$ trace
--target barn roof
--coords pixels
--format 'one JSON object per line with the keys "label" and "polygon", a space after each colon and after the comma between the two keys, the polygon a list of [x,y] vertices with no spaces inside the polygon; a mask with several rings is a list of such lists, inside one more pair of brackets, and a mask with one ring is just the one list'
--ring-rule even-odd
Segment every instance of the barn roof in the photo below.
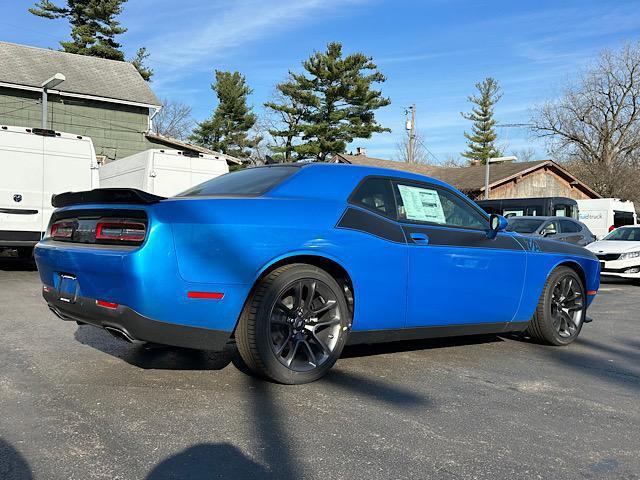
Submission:
{"label": "barn roof", "polygon": [[[460,167],[443,167],[421,164],[409,164],[404,162],[388,160],[359,155],[339,154],[333,157],[332,161],[338,163],[346,163],[395,169],[419,174],[436,178],[451,185],[468,194],[478,194],[484,192],[485,172],[485,165],[479,165]],[[598,194],[562,167],[551,160],[540,160],[525,162],[508,162],[491,164],[489,185],[491,189],[516,178],[544,168],[550,169],[573,185],[582,190],[591,198],[601,198]]]}

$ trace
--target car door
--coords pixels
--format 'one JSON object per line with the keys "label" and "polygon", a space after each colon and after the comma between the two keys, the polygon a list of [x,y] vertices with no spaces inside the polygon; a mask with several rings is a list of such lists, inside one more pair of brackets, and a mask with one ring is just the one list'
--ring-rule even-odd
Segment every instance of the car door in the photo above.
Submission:
{"label": "car door", "polygon": [[506,323],[512,320],[518,309],[521,298],[526,270],[526,251],[511,233],[501,232],[493,240],[488,237],[488,217],[471,202],[452,190],[434,184],[396,180],[394,184],[399,220],[406,235],[409,252],[407,314],[406,327],[424,327],[442,325],[465,325]]}
{"label": "car door", "polygon": [[587,241],[580,225],[572,220],[559,220],[560,233],[559,240],[578,245],[586,245]]}

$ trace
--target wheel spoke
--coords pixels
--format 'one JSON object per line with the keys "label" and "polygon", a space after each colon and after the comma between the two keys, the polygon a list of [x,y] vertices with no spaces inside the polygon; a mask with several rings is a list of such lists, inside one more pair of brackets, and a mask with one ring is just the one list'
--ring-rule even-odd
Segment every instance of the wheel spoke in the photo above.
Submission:
{"label": "wheel spoke", "polygon": [[340,323],[340,318],[332,318],[332,319],[314,324],[314,330],[315,330],[319,327],[323,327],[325,326],[332,325]]}
{"label": "wheel spoke", "polygon": [[300,281],[296,283],[295,292],[295,297],[294,304],[293,308],[296,309],[303,307],[303,301],[302,297],[303,293],[303,283],[304,282]]}
{"label": "wheel spoke", "polygon": [[574,320],[573,316],[564,311],[562,311],[562,316],[566,325],[566,330],[569,331],[571,327],[577,327],[577,323]]}
{"label": "wheel spoke", "polygon": [[299,343],[301,343],[305,346],[308,353],[308,358],[310,362],[313,366],[317,366],[317,360],[315,355],[309,343],[305,340],[304,340]]}
{"label": "wheel spoke", "polygon": [[295,342],[295,343],[285,358],[285,362],[287,366],[291,366],[291,364],[293,361],[298,350],[298,348],[301,342],[299,340]]}
{"label": "wheel spoke", "polygon": [[292,332],[290,331],[287,336],[283,341],[280,346],[279,345],[275,352],[278,357],[283,351],[286,346],[290,343],[292,336]]}
{"label": "wheel spoke", "polygon": [[305,306],[308,311],[311,311],[312,305],[316,292],[316,283],[317,282],[313,281],[307,284],[307,298],[305,302]]}
{"label": "wheel spoke", "polygon": [[317,343],[322,350],[325,355],[330,355],[331,351],[327,345],[316,335],[315,331],[314,331],[311,338]]}
{"label": "wheel spoke", "polygon": [[581,303],[575,303],[572,305],[565,308],[570,312],[573,312],[582,310],[583,308],[583,304]]}
{"label": "wheel spoke", "polygon": [[287,307],[282,301],[283,300],[278,300],[276,303],[275,307],[279,309],[288,316],[290,317],[294,316],[294,314],[291,308]]}
{"label": "wheel spoke", "polygon": [[314,316],[318,316],[336,307],[337,303],[335,300],[327,300],[324,304],[324,305],[315,310],[311,311]]}

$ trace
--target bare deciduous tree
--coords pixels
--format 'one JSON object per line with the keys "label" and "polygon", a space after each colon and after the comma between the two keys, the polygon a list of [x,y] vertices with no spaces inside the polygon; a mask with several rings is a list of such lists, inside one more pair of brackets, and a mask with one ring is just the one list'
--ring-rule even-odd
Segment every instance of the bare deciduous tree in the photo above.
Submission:
{"label": "bare deciduous tree", "polygon": [[186,140],[190,134],[194,124],[191,107],[181,102],[165,99],[163,102],[163,107],[153,119],[152,124],[152,131],[155,133],[180,140]]}
{"label": "bare deciduous tree", "polygon": [[519,162],[525,162],[534,161],[536,156],[536,151],[532,148],[521,148],[523,149],[514,150],[509,154],[516,157]]}
{"label": "bare deciduous tree", "polygon": [[[412,143],[412,158],[414,163],[428,164],[429,162],[428,153],[424,143],[424,136],[418,131],[414,131],[414,140]],[[408,135],[403,135],[400,141],[396,145],[396,159],[403,162],[408,163],[409,159],[409,140]]]}
{"label": "bare deciduous tree", "polygon": [[568,87],[562,97],[555,101],[548,102],[540,106],[533,119],[533,130],[538,136],[548,140],[550,153],[563,162],[580,178],[605,197],[619,197],[640,199],[640,189],[638,180],[640,173],[640,43],[626,46],[617,51],[603,51],[593,66],[581,75],[576,83]]}

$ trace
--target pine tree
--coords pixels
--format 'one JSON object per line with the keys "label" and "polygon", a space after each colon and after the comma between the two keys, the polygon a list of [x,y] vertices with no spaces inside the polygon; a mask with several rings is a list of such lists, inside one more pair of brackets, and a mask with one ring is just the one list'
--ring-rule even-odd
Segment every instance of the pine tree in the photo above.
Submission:
{"label": "pine tree", "polygon": [[[295,111],[300,113],[300,121],[298,125],[301,142],[292,148],[300,158],[313,158],[321,162],[334,154],[344,152],[348,143],[357,138],[370,138],[373,133],[391,131],[376,122],[374,111],[390,104],[390,100],[382,96],[380,91],[372,89],[373,84],[385,82],[385,77],[378,70],[371,58],[361,53],[356,53],[343,57],[341,43],[334,42],[327,45],[326,52],[317,52],[302,64],[306,73],[290,73],[290,78],[281,91]],[[286,130],[285,135],[299,132]]]}
{"label": "pine tree", "polygon": [[268,130],[274,142],[268,145],[269,149],[274,153],[274,159],[285,162],[295,161],[297,158],[295,151],[296,145],[303,131],[301,123],[304,115],[307,111],[307,107],[299,102],[296,98],[295,91],[295,83],[290,80],[276,85],[276,92],[273,100],[263,105],[273,113],[276,119]]}
{"label": "pine tree", "polygon": [[[122,12],[123,5],[128,0],[66,0],[66,7],[61,7],[49,0],[40,0],[28,11],[37,16],[49,19],[66,19],[71,26],[71,41],[61,41],[62,50],[71,53],[121,61],[126,61],[121,44],[114,39],[128,30],[121,26],[117,18]],[[142,64],[149,56],[144,47],[139,49],[131,63],[137,68],[143,78],[148,81],[154,72]]]}
{"label": "pine tree", "polygon": [[475,105],[469,114],[461,113],[464,118],[473,122],[471,133],[464,132],[464,135],[467,140],[468,150],[461,155],[471,160],[476,160],[485,165],[488,159],[500,156],[500,152],[495,143],[497,136],[494,128],[497,123],[493,116],[495,104],[499,101],[502,96],[499,85],[495,79],[489,77],[475,85],[479,93],[478,96],[469,96],[468,100]]}
{"label": "pine tree", "polygon": [[250,149],[254,148],[259,143],[260,137],[249,138],[249,133],[256,123],[256,116],[247,104],[247,97],[253,92],[246,83],[245,77],[238,72],[219,71],[215,70],[215,81],[211,86],[218,98],[218,104],[211,118],[200,122],[190,137],[191,141],[207,148],[240,158],[248,158],[251,153]]}
{"label": "pine tree", "polygon": [[153,74],[153,70],[145,65],[145,62],[150,55],[147,51],[145,47],[140,47],[137,51],[135,56],[129,61],[138,71],[142,77],[146,81],[150,81]]}

